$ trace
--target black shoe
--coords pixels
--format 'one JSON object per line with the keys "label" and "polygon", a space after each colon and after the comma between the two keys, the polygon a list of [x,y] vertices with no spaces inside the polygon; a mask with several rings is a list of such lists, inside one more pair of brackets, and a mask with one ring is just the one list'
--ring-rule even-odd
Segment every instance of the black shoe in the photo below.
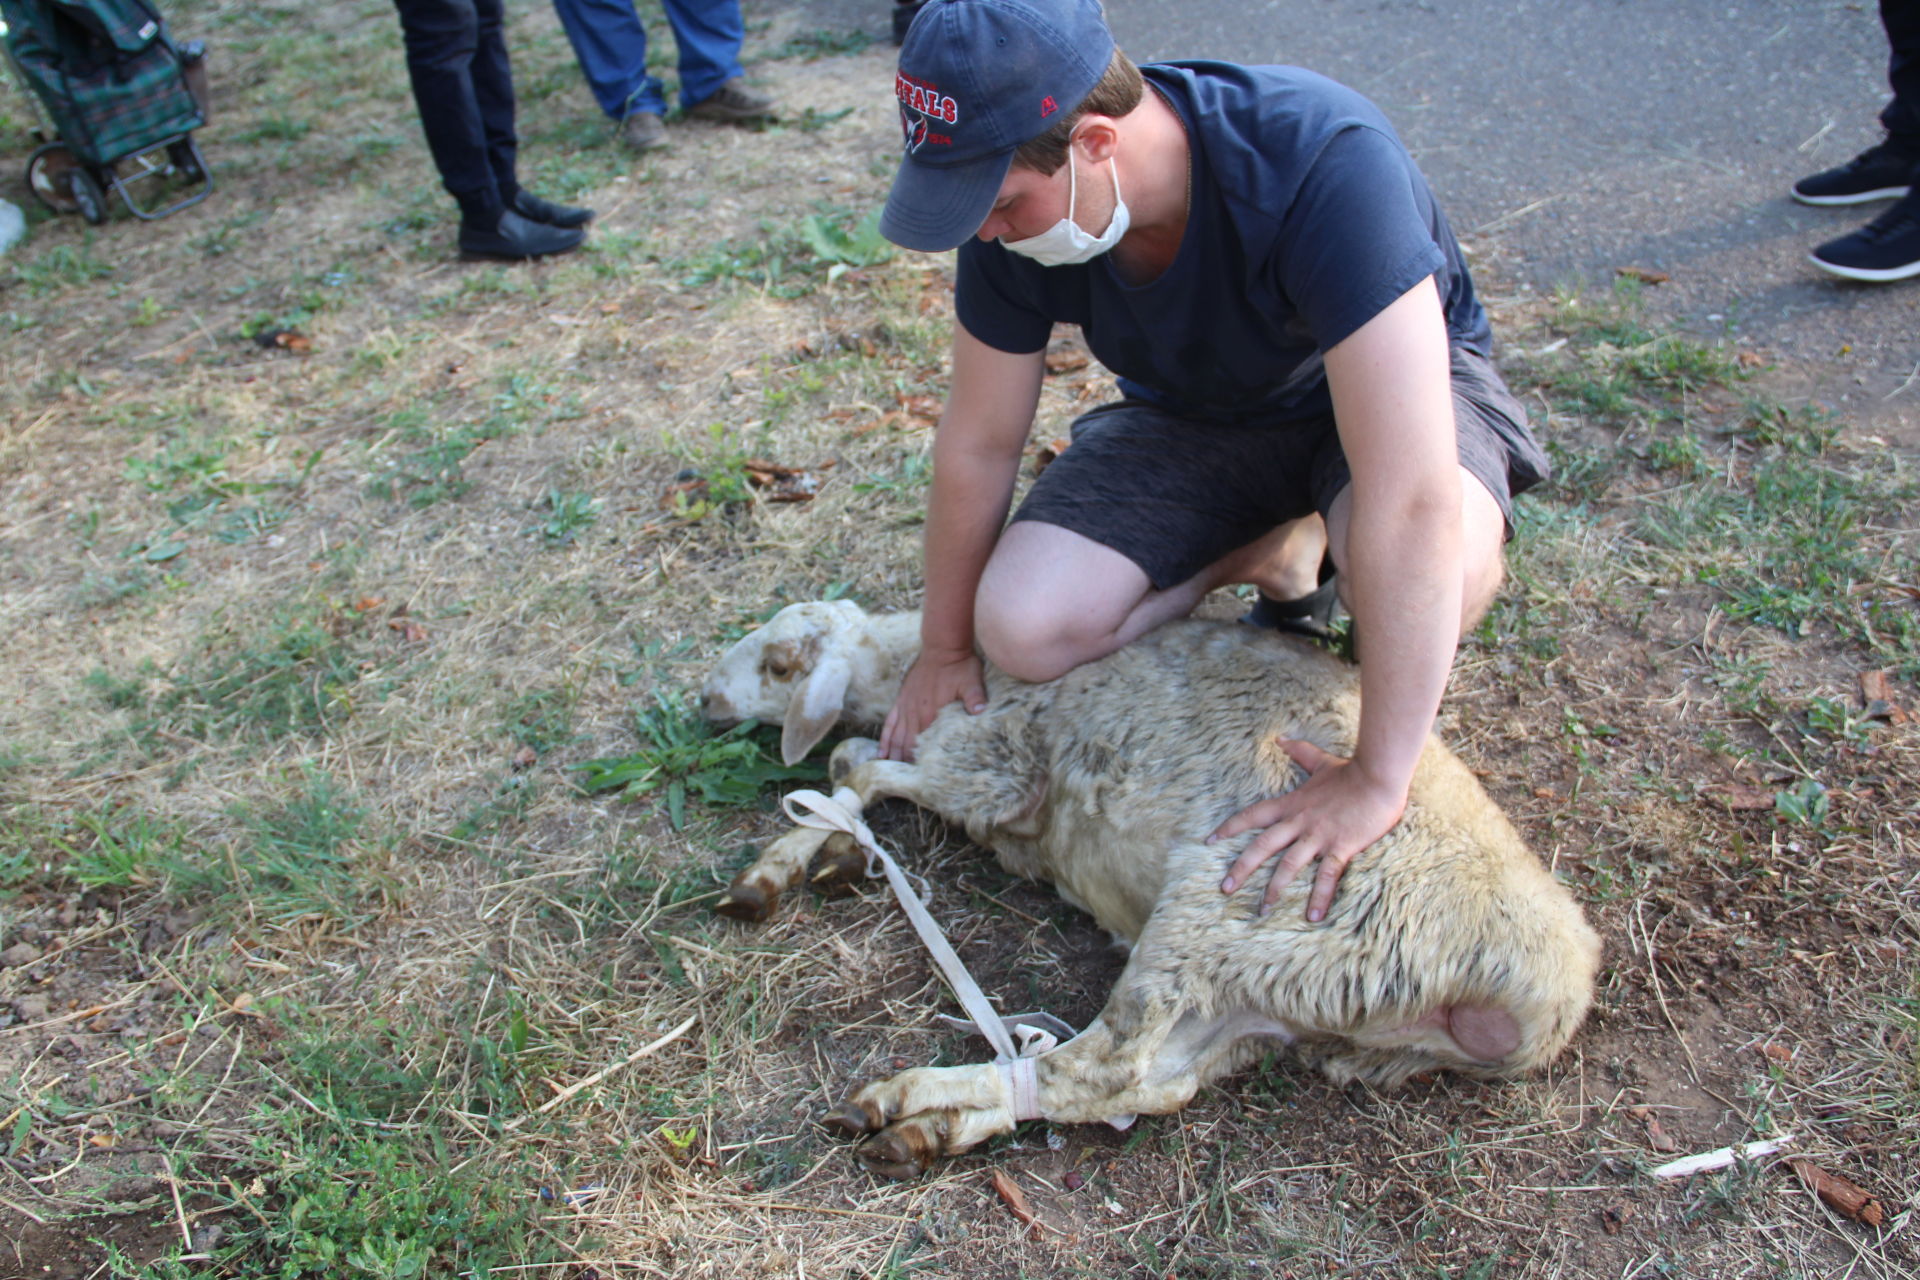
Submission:
{"label": "black shoe", "polygon": [[1909,194],[1915,169],[1920,167],[1920,152],[1897,146],[1889,140],[1871,148],[1843,165],[1803,178],[1791,187],[1791,197],[1802,203],[1821,206],[1858,204],[1881,199],[1896,199]]}
{"label": "black shoe", "polygon": [[1859,281],[1886,282],[1920,276],[1920,192],[1907,196],[1865,226],[1848,235],[1819,246],[1809,257],[1816,265],[1835,275]]}
{"label": "black shoe", "polygon": [[531,220],[509,209],[501,215],[498,225],[492,229],[478,228],[463,219],[458,238],[459,247],[464,255],[518,260],[573,251],[584,241],[586,233],[578,228],[560,228]]}
{"label": "black shoe", "polygon": [[1277,601],[1262,593],[1240,621],[1257,627],[1295,634],[1318,640],[1332,638],[1332,620],[1338,601],[1336,571],[1330,556],[1323,556],[1318,575],[1319,584],[1315,590],[1294,600]]}
{"label": "black shoe", "polygon": [[572,228],[583,226],[595,217],[593,209],[561,205],[531,194],[523,189],[517,193],[512,204],[512,210],[524,218],[553,227]]}

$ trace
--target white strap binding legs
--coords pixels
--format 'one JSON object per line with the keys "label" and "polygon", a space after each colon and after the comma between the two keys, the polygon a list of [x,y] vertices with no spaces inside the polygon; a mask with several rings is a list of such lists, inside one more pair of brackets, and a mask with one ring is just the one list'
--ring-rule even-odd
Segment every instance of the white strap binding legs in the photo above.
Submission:
{"label": "white strap binding legs", "polygon": [[996,1012],[959,958],[895,859],[879,845],[858,813],[864,804],[856,791],[842,787],[831,797],[807,789],[786,795],[782,808],[795,823],[819,830],[840,831],[850,835],[866,854],[868,875],[883,875],[971,1021],[945,1018],[950,1024],[980,1033],[994,1049],[995,1062],[1008,1084],[1015,1121],[1041,1118],[1034,1058],[1077,1034],[1066,1022],[1042,1012],[1003,1017]]}

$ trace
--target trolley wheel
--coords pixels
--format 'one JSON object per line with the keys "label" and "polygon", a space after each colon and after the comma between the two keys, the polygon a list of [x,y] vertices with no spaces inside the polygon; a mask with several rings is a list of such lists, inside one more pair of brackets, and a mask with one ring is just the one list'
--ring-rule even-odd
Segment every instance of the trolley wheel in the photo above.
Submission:
{"label": "trolley wheel", "polygon": [[79,162],[65,143],[55,141],[42,145],[32,153],[27,163],[26,178],[30,190],[43,206],[56,213],[72,213],[80,211],[71,193],[68,175],[78,170]]}
{"label": "trolley wheel", "polygon": [[108,209],[105,194],[99,182],[83,167],[76,165],[68,174],[68,187],[75,208],[88,223],[96,226],[104,224],[108,218]]}

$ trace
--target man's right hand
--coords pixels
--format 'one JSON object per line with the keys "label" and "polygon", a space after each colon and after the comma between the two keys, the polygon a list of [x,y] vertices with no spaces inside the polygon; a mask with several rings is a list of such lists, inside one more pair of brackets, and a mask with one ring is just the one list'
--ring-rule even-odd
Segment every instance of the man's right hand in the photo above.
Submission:
{"label": "man's right hand", "polygon": [[907,673],[899,695],[884,722],[880,743],[883,758],[911,762],[917,737],[947,704],[960,701],[971,715],[983,711],[987,703],[982,662],[972,651],[940,652],[924,649]]}

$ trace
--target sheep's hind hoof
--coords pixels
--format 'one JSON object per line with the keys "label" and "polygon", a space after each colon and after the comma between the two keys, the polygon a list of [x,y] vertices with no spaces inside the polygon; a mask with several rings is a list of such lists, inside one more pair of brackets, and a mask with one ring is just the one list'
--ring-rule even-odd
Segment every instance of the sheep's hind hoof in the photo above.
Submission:
{"label": "sheep's hind hoof", "polygon": [[846,1139],[855,1139],[863,1137],[879,1128],[880,1124],[865,1108],[854,1102],[846,1102],[822,1119],[821,1126],[834,1135]]}
{"label": "sheep's hind hoof", "polygon": [[849,835],[837,832],[828,839],[818,860],[810,882],[815,890],[829,897],[845,896],[854,892],[856,887],[866,876],[866,855]]}
{"label": "sheep's hind hoof", "polygon": [[895,1180],[904,1180],[919,1176],[929,1168],[935,1153],[924,1149],[913,1138],[922,1136],[917,1129],[904,1130],[896,1128],[881,1132],[862,1144],[855,1153],[861,1164],[875,1175]]}
{"label": "sheep's hind hoof", "polygon": [[777,891],[770,893],[743,873],[730,884],[726,892],[713,908],[716,914],[751,923],[760,923],[771,917],[778,904],[780,895]]}

